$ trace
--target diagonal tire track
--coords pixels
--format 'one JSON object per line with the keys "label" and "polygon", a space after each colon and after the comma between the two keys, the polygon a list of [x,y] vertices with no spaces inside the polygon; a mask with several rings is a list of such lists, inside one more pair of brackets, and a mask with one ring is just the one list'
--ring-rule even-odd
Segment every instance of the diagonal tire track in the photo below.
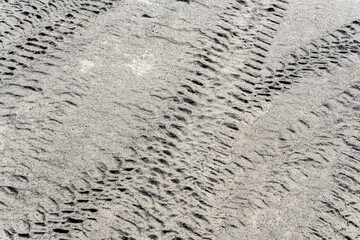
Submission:
{"label": "diagonal tire track", "polygon": [[[230,1],[223,5],[210,1],[216,11],[211,23],[194,24],[197,19],[180,27],[159,21],[156,12],[143,14],[150,22],[132,18],[133,22],[152,28],[144,34],[140,33],[135,37],[157,39],[157,43],[164,41],[186,50],[189,61],[183,64],[184,71],[180,81],[178,76],[172,89],[157,87],[152,89],[151,102],[148,109],[139,103],[132,106],[122,103],[123,111],[133,111],[136,107],[142,111],[131,116],[137,118],[136,126],[143,132],[129,146],[120,142],[132,137],[120,135],[115,148],[106,138],[114,138],[108,129],[125,120],[119,115],[110,115],[117,119],[112,125],[103,124],[106,133],[90,132],[102,139],[103,143],[93,142],[90,153],[100,153],[93,174],[83,174],[76,170],[71,184],[59,184],[56,180],[46,179],[47,184],[54,186],[53,191],[38,195],[43,202],[23,220],[23,226],[13,226],[5,231],[9,237],[30,237],[39,236],[52,237],[91,238],[101,227],[106,229],[107,238],[194,239],[217,239],[220,229],[241,228],[245,221],[233,222],[228,225],[225,219],[233,219],[224,206],[228,200],[220,195],[229,190],[229,179],[235,178],[245,168],[234,161],[233,145],[238,133],[254,123],[276,97],[300,77],[308,76],[308,72],[321,74],[331,70],[331,65],[341,66],[343,59],[358,53],[358,42],[353,38],[357,36],[357,20],[330,35],[319,40],[321,44],[314,43],[299,54],[292,54],[289,62],[281,64],[281,68],[270,70],[271,74],[266,74],[267,49],[276,33],[276,28],[284,17],[287,1]],[[83,122],[72,124],[69,116],[80,113],[82,109],[101,116],[102,107],[95,102],[108,103],[112,97],[106,97],[104,101],[92,85],[97,77],[109,77],[101,74],[86,77],[71,77],[71,71],[57,68],[70,59],[62,59],[59,53],[79,46],[70,39],[42,57],[37,58],[31,68],[22,75],[10,66],[4,66],[4,75],[13,80],[12,74],[25,77],[38,85],[23,84],[21,79],[6,86],[3,96],[14,99],[4,101],[7,111],[2,117],[11,120],[14,127],[13,136],[23,136],[13,140],[13,152],[20,151],[10,157],[9,162],[29,156],[34,159],[52,164],[47,158],[57,158],[57,153],[51,148],[58,145],[78,151],[80,144],[73,146],[55,136],[61,132],[62,127],[68,136],[81,136],[69,126],[80,127]],[[27,104],[34,104],[34,99],[38,99],[39,91],[51,107],[47,109],[41,106],[34,107],[45,112],[37,116],[23,114],[23,119],[14,116],[14,105],[22,99]],[[26,174],[18,176],[15,171],[32,172],[32,167],[22,166],[28,170],[21,170],[20,166],[16,166],[17,171],[9,170],[17,181],[28,181]],[[43,93],[44,83],[54,72],[63,76],[56,79],[55,83]],[[13,198],[21,188],[8,185],[1,196]],[[107,28],[115,36],[120,37],[124,28],[114,26]],[[279,194],[285,194],[287,187],[276,182],[269,183],[278,192],[278,187],[283,188]],[[131,9],[131,4],[118,5],[116,9]],[[196,36],[197,41],[184,37],[183,32]],[[20,94],[19,88],[30,90],[32,94]],[[22,46],[19,50],[34,54],[32,50]],[[84,119],[91,122],[96,118],[83,114]],[[87,68],[92,67],[90,60],[82,63]],[[133,12],[142,13],[143,7],[135,8]],[[38,128],[42,134],[30,137]],[[248,56],[246,62],[241,58],[236,56]],[[134,127],[130,121],[126,123],[129,128]],[[137,65],[131,64],[131,68],[140,69]],[[189,7],[199,3],[191,1]],[[319,235],[326,230],[317,229]],[[345,51],[344,47],[350,47],[351,51]],[[330,59],[326,51],[332,52]],[[147,118],[152,118],[151,122],[146,122]],[[30,118],[34,125],[29,124]]]}

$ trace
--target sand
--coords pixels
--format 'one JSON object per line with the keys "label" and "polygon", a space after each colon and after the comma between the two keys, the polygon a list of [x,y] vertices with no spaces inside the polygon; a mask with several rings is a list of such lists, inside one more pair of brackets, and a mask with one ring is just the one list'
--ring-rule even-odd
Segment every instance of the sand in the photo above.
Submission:
{"label": "sand", "polygon": [[360,2],[356,0],[317,1],[273,0],[97,0],[37,0],[10,0],[0,2],[0,239],[119,239],[123,240],[144,239],[174,240],[187,239],[261,240],[266,239],[360,239],[360,61]]}

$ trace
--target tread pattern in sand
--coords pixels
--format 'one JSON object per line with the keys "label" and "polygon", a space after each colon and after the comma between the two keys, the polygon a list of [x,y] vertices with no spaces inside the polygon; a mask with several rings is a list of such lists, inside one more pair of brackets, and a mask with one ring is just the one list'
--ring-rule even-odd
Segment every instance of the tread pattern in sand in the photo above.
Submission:
{"label": "tread pattern in sand", "polygon": [[[40,1],[6,1],[0,4],[2,14],[0,42],[2,46],[0,62],[1,89],[0,96],[2,148],[8,150],[1,153],[3,164],[1,171],[0,209],[8,219],[0,218],[0,225],[4,230],[1,237],[5,239],[235,239],[240,236],[246,239],[261,239],[272,226],[288,240],[295,237],[357,239],[356,230],[359,226],[357,164],[357,138],[358,84],[354,85],[308,114],[309,119],[299,119],[282,127],[266,118],[268,112],[283,95],[311,77],[324,78],[358,60],[360,22],[356,20],[301,48],[284,57],[282,62],[274,64],[268,54],[269,48],[276,39],[277,29],[286,17],[286,10],[292,4],[284,0],[182,1],[167,4],[162,1]],[[159,78],[169,78],[170,89],[159,84],[149,88],[129,87],[129,95],[116,94],[117,80],[110,82],[108,73],[90,72],[98,66],[89,60],[82,61],[85,75],[69,66],[75,62],[74,58],[95,52],[92,37],[78,35],[82,30],[105,29],[114,39],[122,39],[121,52],[127,52],[132,42],[138,42],[139,49],[149,41],[157,51],[167,44],[173,50],[178,49],[187,56],[180,60],[168,60],[173,68],[170,74],[162,68]],[[297,207],[290,205],[283,211],[278,201],[289,201],[301,191],[309,194],[302,205],[311,217],[308,225],[299,226],[301,233],[290,227],[272,224],[270,216],[286,214]],[[152,65],[145,60],[152,54],[139,54],[137,60],[128,69],[137,70],[136,76],[122,75],[109,60],[102,69],[123,76],[141,79],[154,77],[145,74]],[[251,135],[256,141],[238,147],[239,135],[245,135],[255,129],[260,121],[276,128]],[[193,14],[188,19],[173,13],[179,11],[210,12],[204,20]],[[316,172],[325,171],[324,191],[316,195],[311,194],[322,184]],[[111,18],[123,20],[122,25],[111,22]],[[286,221],[303,217],[295,214]],[[147,94],[150,98],[143,100],[140,96]],[[259,177],[260,168],[266,175]],[[125,16],[119,18],[113,17],[120,13]],[[270,136],[264,140],[262,134]],[[261,138],[262,144],[255,143]]]}

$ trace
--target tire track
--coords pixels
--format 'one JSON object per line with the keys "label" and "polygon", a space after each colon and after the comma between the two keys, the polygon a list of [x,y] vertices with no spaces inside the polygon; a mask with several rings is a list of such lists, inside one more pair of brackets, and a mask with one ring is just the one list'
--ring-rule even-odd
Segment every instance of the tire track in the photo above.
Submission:
{"label": "tire track", "polygon": [[[340,150],[349,148],[340,142],[338,138],[352,138],[350,132],[342,133],[334,133],[329,128],[337,123],[322,123],[327,120],[332,121],[338,121],[345,125],[342,129],[350,127],[357,115],[341,122],[336,116],[350,112],[357,103],[356,84],[338,96],[349,95],[351,99],[345,103],[335,98],[332,102],[340,101],[342,108],[325,112],[314,110],[304,115],[309,117],[297,120],[296,127],[289,127],[283,130],[278,129],[278,121],[282,118],[275,118],[273,122],[271,116],[265,115],[255,119],[250,130],[244,130],[242,136],[247,140],[237,140],[241,142],[248,141],[237,151],[239,155],[232,164],[239,167],[240,175],[235,176],[234,182],[227,184],[234,187],[219,202],[219,210],[228,209],[227,215],[224,219],[223,231],[218,232],[218,238],[226,236],[230,239],[241,236],[246,239],[278,239],[311,238],[328,239],[333,237],[341,239],[357,239],[356,223],[348,219],[358,219],[358,214],[355,209],[350,211],[343,215],[339,209],[341,204],[347,205],[348,199],[356,199],[356,194],[342,200],[338,191],[343,192],[341,184],[330,186],[320,182],[324,174],[318,172],[330,169],[335,172],[330,173],[329,182],[336,182],[338,178],[348,172],[334,166],[345,164],[346,160],[337,159]],[[290,55],[289,60],[279,63],[281,67],[275,70],[269,69],[272,74],[265,75],[265,79],[271,79],[270,84],[278,88],[279,92],[290,89],[291,84],[297,84],[312,76],[329,78],[340,67],[357,63],[359,54],[358,47],[358,21],[356,20],[322,38],[315,40],[307,46],[301,48]],[[294,92],[286,103],[278,102],[269,109],[284,105],[288,109],[292,108],[291,103],[298,94]],[[321,197],[309,195],[321,191]],[[337,86],[333,87],[328,92],[338,91]],[[325,102],[319,109],[327,109]],[[269,95],[275,89],[268,88]],[[237,226],[232,223],[240,221],[241,224]],[[331,189],[324,193],[320,189]],[[328,91],[319,89],[320,93]],[[299,180],[305,178],[308,182]],[[308,87],[317,84],[311,83]],[[316,149],[317,145],[323,148]],[[260,146],[256,141],[262,142]],[[264,176],[259,176],[260,171]],[[281,82],[285,87],[281,88]],[[308,103],[304,106],[312,106]],[[253,136],[248,132],[254,132]],[[298,206],[294,206],[294,200]],[[331,217],[324,213],[330,213]],[[300,222],[309,224],[299,224]]]}
{"label": "tire track", "polygon": [[[58,186],[58,198],[51,197],[47,203],[36,210],[39,214],[39,220],[31,219],[31,231],[11,229],[6,233],[10,236],[32,236],[44,234],[71,236],[75,230],[83,232],[82,228],[78,229],[76,225],[83,226],[90,220],[96,221],[96,218],[91,217],[91,212],[97,212],[99,202],[113,202],[115,196],[120,196],[125,199],[118,205],[127,206],[130,210],[125,212],[127,219],[118,214],[115,232],[122,237],[129,236],[137,232],[142,236],[149,229],[153,229],[148,236],[155,239],[160,228],[165,237],[186,236],[210,238],[212,230],[199,228],[201,222],[210,222],[206,216],[206,209],[212,208],[206,201],[209,194],[214,195],[216,189],[225,183],[223,179],[217,180],[227,153],[228,148],[227,139],[221,139],[213,134],[209,134],[209,130],[195,131],[196,136],[180,136],[182,128],[186,129],[184,133],[198,127],[192,123],[204,118],[198,107],[207,106],[191,95],[193,86],[183,86],[176,96],[171,96],[175,103],[167,112],[169,116],[164,116],[165,123],[169,122],[168,127],[164,124],[159,125],[155,135],[150,137],[146,136],[141,141],[146,148],[134,148],[136,152],[135,157],[147,164],[142,166],[145,170],[138,167],[138,160],[122,156],[121,158],[114,156],[114,161],[124,164],[121,171],[107,167],[98,168],[100,177],[96,179],[88,176],[80,189],[75,186],[67,187]],[[227,56],[223,52],[233,44],[226,40],[226,32],[220,27],[216,33],[210,29],[199,33],[211,44],[211,49],[220,55]],[[208,157],[214,159],[214,167],[209,166],[202,176],[195,174]],[[206,69],[207,65],[199,60],[200,54],[196,54],[195,59],[191,64]],[[144,172],[151,172],[148,181],[151,185],[139,188],[144,182]],[[225,123],[222,128],[225,133],[237,129],[231,124]],[[189,143],[195,143],[197,138],[206,137],[203,142],[197,145],[190,146]],[[140,194],[144,196],[138,199],[139,204],[133,205],[133,197]],[[140,209],[144,217],[148,215],[145,222],[137,218]],[[230,16],[238,10],[236,6],[227,10]],[[183,210],[179,211],[170,207],[170,206],[183,205]],[[125,186],[134,186],[133,190],[118,186],[120,181]],[[77,107],[76,100],[64,102]],[[205,129],[215,126],[209,121]],[[189,81],[202,85],[200,81],[193,79]],[[165,119],[169,117],[176,119],[176,123]],[[223,144],[220,148],[216,147],[219,141]],[[204,145],[212,145],[209,149],[204,149]],[[68,201],[64,203],[63,196],[67,196]],[[189,158],[196,160],[189,165]],[[210,111],[208,119],[214,119]],[[206,74],[202,69],[198,74]],[[205,152],[211,150],[205,156],[201,156]],[[231,170],[222,170],[231,174]],[[164,176],[171,176],[170,181]],[[65,214],[74,215],[66,218]],[[115,176],[122,172],[120,178]],[[154,207],[143,207],[150,204]],[[149,217],[154,220],[148,223]],[[215,67],[211,67],[212,71],[216,71]],[[157,182],[165,182],[160,186]],[[160,188],[155,191],[153,186]],[[184,89],[189,93],[183,94]],[[252,4],[257,7],[258,2]],[[89,196],[84,199],[80,196]],[[84,214],[87,210],[90,215]],[[185,121],[191,123],[181,124]],[[257,14],[255,10],[251,14]],[[195,72],[191,68],[189,72]],[[222,134],[227,138],[233,138]],[[166,166],[172,166],[171,170]],[[166,200],[167,204],[161,203]],[[82,217],[77,216],[80,212]],[[166,209],[160,211],[161,207]]]}
{"label": "tire track", "polygon": [[82,28],[96,15],[111,8],[116,1],[111,0],[81,1],[75,1],[71,0],[63,1],[57,1],[53,0],[49,1],[18,1],[10,0],[1,3],[0,8],[2,19],[0,23],[1,35],[0,35],[2,47],[0,60],[1,65],[0,72],[4,79],[8,77],[13,76],[16,69],[22,69],[28,67],[29,62],[47,53],[49,49],[56,49],[58,46],[58,42],[75,33],[77,29]]}
{"label": "tire track", "polygon": [[[235,181],[243,171],[245,162],[258,166],[244,155],[239,165],[235,159],[233,145],[238,134],[258,120],[277,96],[300,78],[314,73],[321,74],[342,66],[342,61],[358,53],[357,29],[359,24],[355,21],[324,38],[291,55],[289,61],[280,64],[281,68],[269,68],[267,53],[280,22],[284,17],[288,2],[281,0],[267,1],[227,1],[221,4],[215,1],[178,3],[148,2],[118,4],[114,11],[124,10],[123,26],[117,26],[109,20],[99,23],[112,35],[124,40],[123,49],[130,45],[125,33],[131,35],[140,46],[149,38],[157,51],[164,42],[186,51],[189,62],[176,64],[170,61],[174,69],[171,79],[173,88],[155,87],[151,90],[151,102],[136,98],[142,91],[135,91],[123,98],[112,90],[119,86],[112,82],[110,87],[94,79],[109,78],[107,74],[89,73],[84,80],[73,68],[65,67],[74,55],[72,49],[92,50],[84,47],[92,40],[71,39],[36,57],[30,68],[16,72],[4,65],[3,73],[12,82],[4,87],[3,100],[6,111],[3,116],[14,128],[5,133],[6,137],[13,137],[7,146],[11,153],[6,155],[9,168],[4,170],[3,176],[9,175],[8,185],[3,185],[0,205],[12,212],[27,201],[21,198],[31,197],[33,202],[21,219],[14,218],[5,231],[6,237],[15,239],[19,238],[106,239],[218,239],[222,229],[240,229],[248,223],[231,215],[225,206],[229,203],[228,194]],[[89,174],[82,173],[84,169],[75,165],[55,165],[50,161],[65,153],[73,163],[82,158],[96,158]],[[34,169],[40,166],[54,173],[66,166],[69,175],[35,179]],[[192,14],[188,19],[174,14],[178,9],[197,12],[209,11],[207,21],[201,22]],[[280,196],[286,193],[287,186],[280,181],[267,183]],[[140,57],[129,68],[139,71],[147,66],[146,57]],[[100,131],[93,127],[85,135],[75,130],[83,125],[98,125],[107,130]],[[253,193],[246,192],[244,199],[261,198],[265,196],[262,191]],[[36,109],[19,115],[24,109],[15,107],[21,100],[26,107]],[[312,234],[325,235],[326,227],[316,227]],[[103,68],[110,72],[116,67],[109,60]],[[86,69],[94,67],[92,61],[86,61],[82,63]],[[253,207],[250,202],[240,207],[251,212]],[[75,153],[57,152],[59,148],[72,149]],[[111,110],[116,98],[121,110]],[[32,193],[22,193],[30,181]],[[33,191],[43,186],[53,186],[51,190]],[[96,89],[106,89],[109,93],[106,97]],[[134,131],[125,132],[127,128],[141,129],[141,134]],[[59,76],[48,86],[48,79],[53,76]],[[81,116],[80,121],[73,123],[75,115]],[[30,90],[32,94],[23,94],[24,89]],[[83,144],[87,146],[86,150],[79,150]],[[69,57],[62,56],[61,52],[69,53]],[[33,53],[24,47],[21,51]],[[123,77],[133,77],[115,72]],[[37,83],[30,86],[26,81]],[[125,129],[117,128],[121,123]],[[97,143],[94,136],[102,140]],[[234,192],[244,193],[237,188]],[[21,77],[16,82],[14,76]],[[100,123],[101,117],[107,120]],[[130,31],[134,25],[139,27]],[[44,99],[40,105],[38,99]],[[116,129],[116,135],[110,133]],[[71,179],[62,179],[72,175]],[[42,163],[34,163],[34,159]]]}
{"label": "tire track", "polygon": [[[231,143],[238,128],[235,123],[243,120],[235,113],[227,112],[230,118],[223,114],[224,106],[229,105],[226,91],[233,89],[232,82],[239,77],[227,73],[240,72],[235,66],[239,65],[238,61],[232,63],[230,59],[236,59],[231,54],[236,56],[235,49],[240,45],[236,38],[242,35],[235,30],[245,26],[230,25],[236,21],[227,20],[220,16],[236,17],[236,11],[242,17],[245,13],[241,13],[240,6],[228,7],[226,12],[219,15],[222,23],[217,30],[197,30],[205,40],[200,40],[201,47],[192,45],[190,54],[193,55],[192,67],[186,71],[193,74],[186,77],[187,84],[183,84],[174,98],[175,104],[168,109],[165,121],[159,125],[159,131],[164,137],[155,137],[149,140],[153,143],[141,152],[148,154],[150,149],[154,151],[156,159],[158,154],[167,162],[173,163],[173,157],[182,163],[187,163],[182,167],[176,168],[180,173],[172,172],[170,176],[174,177],[173,182],[168,184],[175,185],[172,189],[180,189],[170,194],[177,198],[173,200],[182,199],[184,211],[179,215],[175,215],[177,224],[184,230],[184,236],[203,239],[212,238],[213,229],[217,229],[222,218],[222,214],[213,212],[214,206],[212,202],[225,186],[225,178],[230,178],[235,174],[227,166],[231,152]],[[253,10],[248,6],[243,10],[252,17],[260,15],[257,11],[263,10],[267,13],[268,5],[250,2],[254,5]],[[204,222],[214,227],[210,229],[201,229]],[[241,44],[251,38],[252,33],[246,33],[247,39],[241,39]],[[168,142],[176,144],[173,148],[168,148]],[[186,185],[182,184],[184,178],[191,181],[186,181]],[[221,81],[226,78],[229,82]],[[190,219],[186,216],[195,216]],[[176,236],[181,236],[179,231]],[[253,44],[248,42],[249,47]],[[207,92],[206,88],[212,89]],[[169,174],[164,171],[164,175]],[[244,25],[249,24],[245,21]]]}
{"label": "tire track", "polygon": [[[275,127],[274,123],[279,121],[280,117],[263,119],[249,134],[248,142],[238,151],[242,156],[236,162],[243,167],[243,175],[236,179],[232,194],[224,205],[229,211],[225,224],[226,231],[217,233],[222,237],[227,236],[230,240],[236,236],[251,239],[261,239],[265,238],[274,239],[358,239],[359,214],[357,205],[357,177],[356,173],[358,166],[356,159],[357,113],[353,111],[358,105],[358,84],[356,80],[349,88],[317,107],[313,107],[307,114],[291,123],[284,126]],[[231,224],[240,218],[244,224],[241,228],[233,229]],[[261,145],[255,142],[260,138],[264,139]],[[259,169],[263,170],[260,177]]]}

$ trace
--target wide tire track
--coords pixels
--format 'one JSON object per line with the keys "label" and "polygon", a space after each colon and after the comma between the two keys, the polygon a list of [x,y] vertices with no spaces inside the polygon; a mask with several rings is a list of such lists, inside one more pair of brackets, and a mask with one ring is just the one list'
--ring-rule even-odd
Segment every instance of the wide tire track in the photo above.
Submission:
{"label": "wide tire track", "polygon": [[[189,85],[182,85],[175,96],[163,98],[175,100],[164,118],[164,124],[160,124],[154,136],[144,136],[143,145],[148,147],[144,149],[135,148],[135,156],[114,156],[114,162],[121,162],[123,171],[119,171],[110,167],[98,168],[100,176],[97,180],[87,176],[83,185],[79,190],[76,186],[58,186],[59,195],[55,198],[50,197],[46,207],[41,204],[41,208],[37,210],[39,220],[31,219],[30,232],[12,229],[6,232],[10,235],[29,236],[53,233],[67,235],[72,234],[68,226],[84,225],[86,219],[91,219],[90,214],[98,211],[96,206],[101,202],[114,201],[114,192],[124,199],[119,204],[134,210],[125,212],[127,219],[118,214],[118,222],[116,232],[122,236],[130,236],[139,230],[142,236],[145,229],[153,229],[152,239],[157,237],[158,228],[163,229],[163,234],[191,236],[197,238],[201,236],[211,238],[213,229],[198,228],[205,223],[216,224],[217,219],[206,213],[212,206],[208,201],[225,183],[221,174],[233,175],[232,171],[225,166],[232,138],[237,129],[233,119],[239,118],[234,113],[229,113],[230,117],[219,125],[214,121],[220,112],[213,112],[214,103],[209,106],[208,102],[215,101],[219,109],[223,101],[219,95],[233,86],[223,87],[218,76],[221,69],[215,66],[217,62],[229,56],[230,49],[236,49],[239,43],[236,43],[237,33],[232,34],[230,29],[236,32],[238,28],[244,28],[238,34],[245,33],[246,38],[241,43],[251,40],[253,33],[246,33],[247,22],[242,26],[235,24],[234,14],[242,15],[241,7],[250,18],[254,16],[260,18],[259,9],[265,12],[272,6],[249,1],[250,7],[243,3],[237,3],[227,9],[224,15],[233,20],[228,20],[220,14],[219,26],[217,30],[202,30],[198,31],[201,36],[210,46],[199,48],[192,44],[191,50],[196,52],[190,65]],[[151,172],[153,176],[149,177],[150,186],[136,187],[128,193],[126,188],[120,186],[140,186],[144,179],[143,174],[147,171]],[[139,222],[138,215],[139,209],[156,221],[146,227],[148,220]],[[214,86],[208,86],[215,92],[205,98],[201,94],[210,80]],[[81,98],[83,93],[74,93],[71,100],[64,100],[65,104],[76,106],[76,94]],[[129,205],[135,193],[143,195],[143,199],[133,206]],[[193,131],[199,128],[197,121],[203,119],[203,112],[208,112],[202,131]],[[183,212],[176,213],[170,206],[179,204],[184,205]],[[139,159],[146,164],[141,169],[134,158]],[[219,133],[211,133],[211,129],[216,126],[220,127]],[[181,232],[170,230],[173,223]],[[171,201],[165,205],[161,202],[170,197]],[[214,60],[204,56],[212,52]],[[40,148],[34,153],[49,152]],[[192,131],[196,133],[188,136],[182,134]],[[237,62],[230,62],[228,66],[236,66]],[[213,159],[212,164],[206,164],[207,159]],[[233,80],[239,78],[236,73],[232,75]],[[57,118],[51,117],[52,121],[62,122]],[[229,70],[239,73],[237,67]],[[167,184],[158,185],[159,179]],[[69,200],[65,202],[62,198],[67,195]],[[204,139],[199,144],[195,139]],[[167,216],[162,216],[161,212],[167,212]],[[92,196],[84,199],[80,196]],[[155,207],[143,207],[150,204]],[[81,218],[75,216],[81,212]],[[141,180],[137,185],[135,179]],[[200,168],[203,173],[198,175]],[[174,189],[170,191],[165,188]]]}
{"label": "wide tire track", "polygon": [[[58,238],[92,238],[96,224],[102,224],[99,216],[110,215],[115,220],[108,225],[108,238],[134,239],[138,238],[161,239],[217,239],[219,230],[241,228],[247,224],[228,213],[225,207],[229,201],[222,194],[227,194],[232,183],[228,180],[236,177],[244,168],[233,155],[232,147],[238,133],[256,121],[280,93],[309,72],[321,73],[331,71],[332,65],[341,66],[346,57],[358,53],[359,42],[352,37],[357,36],[358,22],[354,22],[311,45],[300,52],[291,55],[291,60],[275,69],[267,68],[267,50],[285,13],[287,1],[228,1],[227,6],[217,14],[215,23],[195,28],[175,28],[154,20],[159,35],[152,33],[148,37],[165,40],[181,46],[186,44],[190,61],[183,66],[187,73],[175,90],[158,89],[153,95],[153,102],[161,101],[167,107],[161,111],[162,115],[155,122],[145,123],[141,128],[144,133],[133,146],[126,148],[119,147],[117,152],[107,152],[93,174],[78,175],[79,180],[76,184],[64,185],[49,181],[55,189],[40,206],[24,218],[23,224],[6,229],[6,234],[11,238],[53,237]],[[36,144],[29,140],[31,147],[22,149],[19,154],[12,155],[8,161],[22,162],[18,160],[32,153],[30,157],[46,160],[46,152],[51,152],[51,148],[43,147],[44,143],[51,145],[52,138],[61,129],[62,118],[66,119],[71,109],[82,106],[90,91],[85,79],[72,79],[66,71],[63,78],[59,78],[56,83],[62,82],[62,86],[53,85],[48,89],[64,93],[53,99],[52,111],[44,110],[45,121],[40,124],[38,116],[33,116],[34,126],[30,125],[28,115],[22,121],[13,114],[20,111],[15,106],[20,100],[31,106],[42,92],[42,84],[35,85],[38,79],[46,80],[58,65],[64,64],[64,59],[56,56],[56,52],[67,48],[54,44],[55,54],[40,58],[45,64],[39,69],[24,70],[24,75],[15,71],[18,66],[27,67],[16,62],[17,66],[7,65],[10,58],[4,57],[3,74],[11,82],[18,75],[34,83],[12,82],[5,89],[3,96],[11,96],[12,101],[6,100],[3,104],[7,112],[2,116],[13,121],[15,136],[21,132],[39,128],[42,133],[34,138],[40,141]],[[182,31],[196,35],[199,41],[192,41],[161,35],[161,30],[172,31],[174,36]],[[15,199],[21,185],[17,187],[13,184],[3,188],[4,204]],[[21,46],[16,54],[23,58],[30,55],[30,60],[36,59],[37,50]],[[10,177],[19,182],[28,182],[26,174],[19,175],[14,171]],[[13,139],[20,146],[29,135],[25,135],[20,140]],[[23,170],[17,165],[18,172],[27,172],[25,165]],[[323,234],[325,230],[320,228],[313,231]],[[146,120],[146,108],[141,117]],[[244,203],[244,209],[253,207]],[[31,90],[31,94],[26,94],[24,89]],[[34,44],[29,44],[33,47],[42,48]],[[151,21],[152,17],[143,15]],[[241,161],[248,161],[245,156]],[[19,34],[14,30],[13,35]]]}
{"label": "wide tire track", "polygon": [[[337,186],[324,186],[319,181],[319,170],[331,168],[336,169],[338,165],[343,165],[346,160],[338,159],[339,151],[347,149],[346,145],[340,144],[337,135],[346,138],[357,135],[348,135],[351,131],[343,134],[330,131],[327,127],[337,125],[333,123],[322,123],[335,119],[350,128],[347,124],[353,124],[356,118],[356,114],[350,119],[340,121],[334,116],[347,112],[352,112],[357,103],[356,84],[338,96],[349,95],[350,99],[345,102],[334,98],[333,102],[339,101],[342,108],[334,110],[326,103],[318,108],[323,109],[327,106],[333,111],[327,112],[319,112],[315,110],[308,113],[313,119],[299,119],[295,127],[290,127],[279,130],[276,122],[272,122],[271,118],[266,112],[259,114],[250,124],[258,127],[243,131],[243,137],[248,134],[253,138],[239,141],[250,141],[237,151],[238,157],[231,163],[239,167],[239,173],[232,182],[228,183],[230,187],[229,194],[224,196],[218,209],[227,209],[227,216],[224,225],[224,231],[219,231],[219,234],[228,234],[230,239],[240,236],[244,238],[256,239],[281,237],[287,239],[307,237],[311,239],[315,236],[326,239],[334,237],[344,239],[357,239],[356,228],[357,224],[349,219],[358,219],[358,214],[355,210],[348,212],[347,219],[333,204],[347,204],[347,199],[339,199],[341,194],[336,189],[346,187],[336,180],[347,172],[340,168],[329,174],[334,178],[330,181],[338,182]],[[265,92],[274,99],[279,99],[285,90],[290,90],[292,85],[299,88],[297,83],[306,82],[308,77],[328,78],[342,67],[356,64],[359,57],[358,27],[360,23],[356,20],[334,31],[328,35],[316,40],[285,57],[284,61],[273,65],[281,67],[273,69],[266,67],[271,74],[264,74],[264,83],[271,86],[264,88],[258,86],[259,92]],[[303,207],[309,219],[302,219],[297,210],[292,208],[293,200],[299,198],[292,194],[309,194],[309,199],[303,201],[311,201],[322,204],[307,205]],[[319,191],[319,186],[330,190],[322,195],[310,197],[311,193]],[[308,229],[298,232],[303,226],[294,227],[302,221],[309,222]],[[329,211],[337,213],[327,220],[321,215]],[[231,226],[237,221],[241,222],[240,228]],[[309,147],[305,150],[296,149],[297,145]],[[295,179],[305,177],[309,182],[298,181]],[[268,104],[265,109],[277,108],[272,104]],[[281,212],[281,205],[290,212]],[[311,136],[302,136],[313,130]],[[281,222],[275,219],[289,218]],[[292,163],[286,162],[286,158],[291,159]],[[286,224],[287,220],[291,222],[291,227]],[[315,214],[318,219],[310,217]],[[320,145],[323,149],[315,149]],[[356,199],[356,195],[348,198]],[[290,215],[299,214],[295,218]],[[278,202],[280,198],[284,205]],[[344,227],[350,224],[354,227]],[[301,192],[297,189],[304,187]],[[275,235],[268,235],[271,231]],[[327,130],[319,132],[323,128]],[[300,173],[304,174],[288,176]],[[329,210],[331,206],[335,209]],[[254,131],[254,136],[250,135]]]}

